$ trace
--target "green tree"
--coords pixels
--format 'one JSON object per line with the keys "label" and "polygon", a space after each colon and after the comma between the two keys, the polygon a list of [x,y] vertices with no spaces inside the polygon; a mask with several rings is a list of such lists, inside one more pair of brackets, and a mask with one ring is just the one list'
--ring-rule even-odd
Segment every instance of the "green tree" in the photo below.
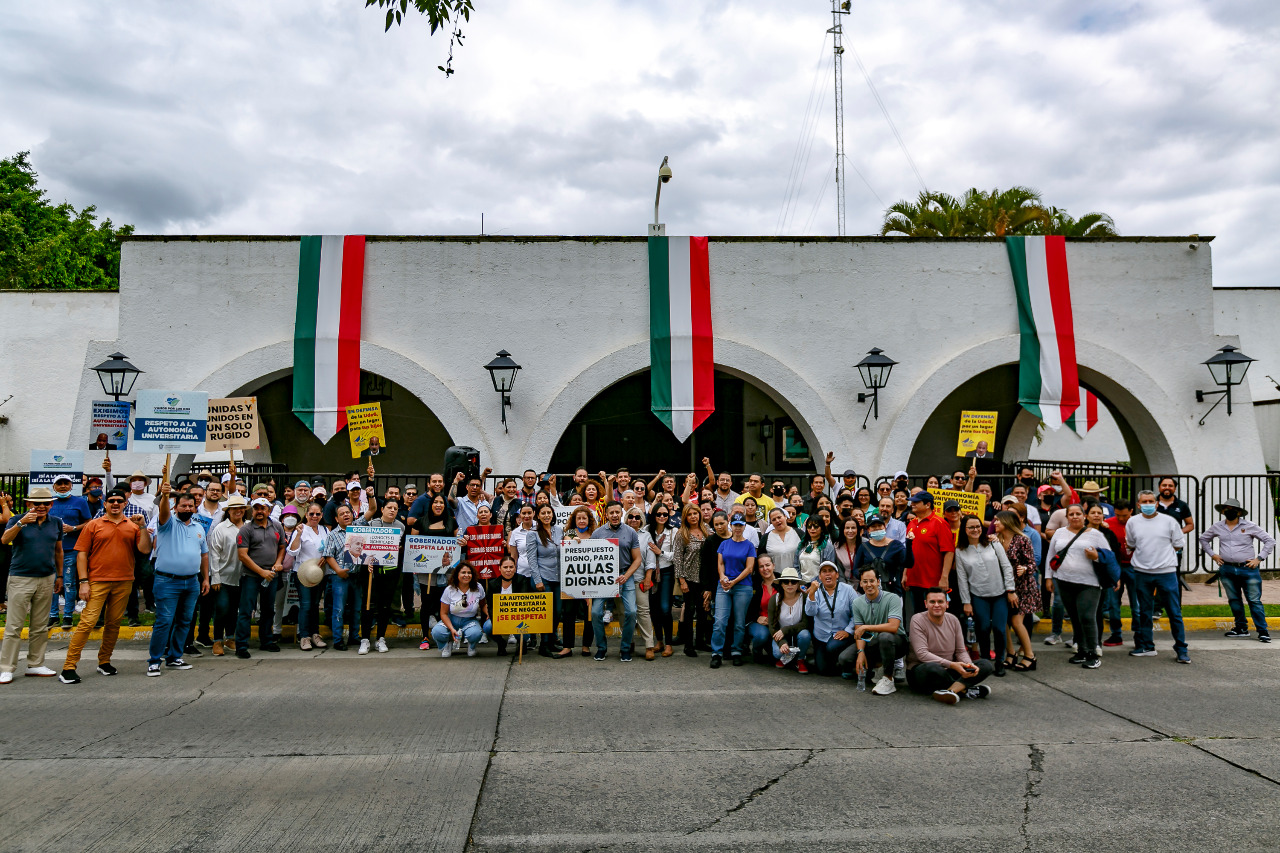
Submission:
{"label": "green tree", "polygon": [[96,223],[95,207],[91,205],[77,212],[71,204],[52,205],[39,187],[37,174],[29,161],[28,151],[0,161],[0,288],[42,290],[111,290],[119,287],[120,237],[134,232],[129,224],[116,229],[109,218]]}
{"label": "green tree", "polygon": [[1062,208],[1044,206],[1040,193],[1028,187],[1016,186],[1006,190],[995,189],[988,191],[971,188],[959,198],[937,191],[923,191],[915,201],[899,201],[886,210],[881,231],[882,235],[945,237],[967,237],[1059,234],[1069,236],[1105,237],[1117,235],[1114,221],[1105,213],[1090,213],[1075,220]]}
{"label": "green tree", "polygon": [[[463,35],[459,25],[463,21],[469,21],[471,13],[474,9],[473,0],[412,0],[413,5],[417,11],[428,18],[431,36],[447,24],[452,27],[447,63],[438,67],[447,77],[455,73],[452,68],[453,50],[455,43],[460,47],[463,42]],[[392,25],[401,25],[404,17],[408,12],[410,0],[365,0],[365,7],[376,6],[380,9],[386,9],[386,14],[384,31],[389,31]]]}

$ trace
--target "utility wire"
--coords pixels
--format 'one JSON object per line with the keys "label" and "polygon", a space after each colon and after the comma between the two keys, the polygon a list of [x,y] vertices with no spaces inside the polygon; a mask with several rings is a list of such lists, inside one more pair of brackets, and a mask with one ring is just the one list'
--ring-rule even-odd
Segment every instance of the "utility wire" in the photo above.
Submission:
{"label": "utility wire", "polygon": [[816,132],[816,120],[820,110],[822,101],[815,107],[814,100],[819,90],[818,85],[827,64],[826,48],[827,34],[824,35],[809,94],[789,172],[782,205],[775,228],[777,234],[785,227],[785,221],[798,193],[797,182],[803,176],[796,174],[802,158],[802,153],[806,148],[806,137]]}
{"label": "utility wire", "polygon": [[879,107],[898,144],[923,190],[927,191],[928,187],[915,162],[904,140],[891,117],[887,107],[878,92],[865,66],[851,41],[846,44],[854,58],[872,95]]}

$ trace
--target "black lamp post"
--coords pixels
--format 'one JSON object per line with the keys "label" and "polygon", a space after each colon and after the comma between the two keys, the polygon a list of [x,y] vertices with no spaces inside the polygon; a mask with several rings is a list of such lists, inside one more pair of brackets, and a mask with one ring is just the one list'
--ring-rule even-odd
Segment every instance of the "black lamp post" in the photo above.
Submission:
{"label": "black lamp post", "polygon": [[[856,365],[862,381],[870,393],[859,393],[858,402],[863,403],[870,399],[872,405],[868,408],[868,415],[873,414],[878,420],[878,393],[880,389],[886,387],[892,367],[898,363],[885,355],[881,349],[873,347],[863,359]],[[867,418],[864,417],[863,429],[866,429]]]}
{"label": "black lamp post", "polygon": [[764,463],[768,466],[768,450],[775,433],[774,421],[766,414],[763,419],[759,422],[758,429],[758,435],[764,449]]}
{"label": "black lamp post", "polygon": [[122,353],[117,352],[111,355],[108,359],[91,369],[97,374],[105,394],[112,396],[114,400],[119,401],[121,397],[129,395],[138,375],[143,372],[131,364]]}
{"label": "black lamp post", "polygon": [[1232,415],[1231,390],[1233,386],[1242,384],[1250,364],[1256,360],[1230,345],[1226,345],[1204,363],[1208,368],[1214,381],[1223,390],[1213,391],[1196,390],[1196,402],[1204,402],[1206,396],[1218,396],[1218,399],[1199,421],[1199,425],[1203,426],[1208,415],[1225,399],[1227,403],[1227,416]]}
{"label": "black lamp post", "polygon": [[494,359],[484,366],[490,373],[494,390],[500,394],[500,407],[504,432],[508,432],[505,414],[505,409],[511,405],[510,394],[521,366],[514,361],[506,350],[500,350]]}

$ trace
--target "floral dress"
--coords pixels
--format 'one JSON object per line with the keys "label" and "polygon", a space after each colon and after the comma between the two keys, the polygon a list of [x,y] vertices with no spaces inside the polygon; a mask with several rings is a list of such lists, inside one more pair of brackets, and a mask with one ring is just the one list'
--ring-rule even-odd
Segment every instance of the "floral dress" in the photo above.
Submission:
{"label": "floral dress", "polygon": [[1025,616],[1041,609],[1041,598],[1040,585],[1036,569],[1033,547],[1028,537],[1023,534],[1014,534],[1006,551],[1010,562],[1014,570],[1015,582],[1015,590],[1018,596],[1018,611]]}

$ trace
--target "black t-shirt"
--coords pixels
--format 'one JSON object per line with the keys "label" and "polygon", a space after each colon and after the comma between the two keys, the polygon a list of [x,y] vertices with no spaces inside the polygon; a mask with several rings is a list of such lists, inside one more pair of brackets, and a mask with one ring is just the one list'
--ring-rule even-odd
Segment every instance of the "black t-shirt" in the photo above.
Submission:
{"label": "black t-shirt", "polygon": [[1179,499],[1175,498],[1173,502],[1167,507],[1157,500],[1157,511],[1162,514],[1168,515],[1174,518],[1178,523],[1181,528],[1191,516],[1192,518],[1192,511],[1187,503]]}

